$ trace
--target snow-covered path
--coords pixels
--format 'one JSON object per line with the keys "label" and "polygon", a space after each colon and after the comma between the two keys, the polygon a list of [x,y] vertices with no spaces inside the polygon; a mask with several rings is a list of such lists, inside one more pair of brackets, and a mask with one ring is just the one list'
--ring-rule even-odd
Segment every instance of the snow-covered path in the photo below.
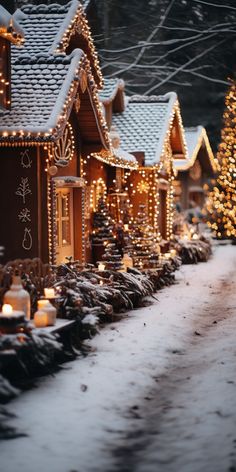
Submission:
{"label": "snow-covered path", "polygon": [[220,280],[219,292],[210,284],[210,292],[213,296],[208,302],[204,299],[198,303],[199,315],[195,323],[195,330],[182,350],[173,350],[173,360],[166,370],[164,374],[155,378],[156,385],[148,392],[147,401],[135,405],[132,410],[139,415],[130,423],[129,431],[121,437],[112,454],[116,457],[116,466],[108,471],[137,472],[177,472],[236,472],[236,346],[235,339],[236,317],[236,264],[234,270]]}
{"label": "snow-covered path", "polygon": [[228,245],[217,248],[211,261],[206,264],[183,267],[177,277],[179,283],[158,293],[159,301],[148,307],[132,312],[127,319],[106,328],[91,343],[93,352],[86,358],[74,362],[53,378],[43,379],[36,390],[24,394],[10,404],[10,409],[18,415],[13,424],[29,436],[0,443],[0,472],[7,472],[75,472],[134,472],[204,472],[232,472],[236,470],[234,450],[236,443],[236,361],[235,329],[236,325],[236,248]]}

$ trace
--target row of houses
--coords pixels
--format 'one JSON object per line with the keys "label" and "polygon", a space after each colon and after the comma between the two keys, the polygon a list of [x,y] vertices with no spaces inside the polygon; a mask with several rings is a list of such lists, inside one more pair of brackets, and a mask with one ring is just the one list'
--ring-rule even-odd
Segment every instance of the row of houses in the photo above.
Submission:
{"label": "row of houses", "polygon": [[145,205],[153,230],[168,242],[172,236],[173,214],[176,202],[184,210],[191,204],[201,206],[203,202],[203,186],[216,170],[216,164],[205,129],[201,126],[184,130],[179,102],[175,92],[160,96],[125,96],[125,82],[120,79],[104,79],[83,7],[75,0],[65,5],[26,5],[11,16],[4,8],[0,7],[0,144],[1,166],[0,207],[1,222],[0,241],[5,248],[4,260],[39,257],[45,262],[57,263],[70,256],[81,261],[92,261],[91,238],[93,215],[96,210],[100,196],[105,195],[118,223],[129,224],[124,218],[124,208],[128,208],[134,218],[141,204]]}

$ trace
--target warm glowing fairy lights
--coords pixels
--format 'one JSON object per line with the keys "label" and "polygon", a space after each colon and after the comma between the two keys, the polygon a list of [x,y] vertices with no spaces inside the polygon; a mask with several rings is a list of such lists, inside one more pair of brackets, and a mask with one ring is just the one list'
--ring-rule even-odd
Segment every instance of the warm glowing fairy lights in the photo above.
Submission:
{"label": "warm glowing fairy lights", "polygon": [[189,159],[174,159],[174,168],[175,166],[177,171],[184,171],[190,169],[194,164],[198,156],[200,150],[202,146],[205,146],[213,172],[215,172],[219,169],[219,165],[218,161],[214,156],[205,128],[201,126],[196,131],[198,134],[197,140],[194,149],[192,153],[188,158]]}
{"label": "warm glowing fairy lights", "polygon": [[60,41],[57,47],[55,52],[66,52],[66,50],[69,45],[71,37],[77,33],[84,38],[88,45],[88,50],[85,51],[90,61],[91,66],[93,70],[93,75],[97,77],[96,81],[99,88],[102,88],[103,84],[103,78],[100,67],[99,62],[98,55],[96,51],[86,17],[83,11],[83,7],[80,6],[77,11],[73,18],[69,24]]}
{"label": "warm glowing fairy lights", "polygon": [[209,194],[206,206],[209,214],[209,220],[208,224],[218,238],[226,237],[227,238],[236,239],[236,133],[235,129],[236,109],[236,84],[234,81],[226,97],[226,108],[224,114],[224,126],[221,137],[222,141],[219,147],[218,156],[220,171],[215,185],[213,189]]}
{"label": "warm glowing fairy lights", "polygon": [[111,166],[120,167],[130,169],[137,169],[138,167],[138,162],[135,160],[129,160],[123,159],[119,156],[117,156],[116,151],[116,150],[111,147],[109,151],[104,149],[102,151],[95,153],[91,153],[91,157],[93,157],[101,161],[110,165]]}

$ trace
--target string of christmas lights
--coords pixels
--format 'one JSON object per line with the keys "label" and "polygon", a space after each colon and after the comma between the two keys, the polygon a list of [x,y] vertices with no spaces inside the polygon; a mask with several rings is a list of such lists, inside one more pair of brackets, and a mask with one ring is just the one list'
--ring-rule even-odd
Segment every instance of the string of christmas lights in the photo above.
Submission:
{"label": "string of christmas lights", "polygon": [[220,167],[220,171],[215,185],[209,195],[206,206],[209,216],[208,226],[213,230],[217,238],[223,238],[236,239],[236,126],[236,83],[233,82],[226,96],[225,104],[226,108],[223,117],[224,123],[224,127],[221,134],[221,144],[220,144],[217,157],[218,157]]}

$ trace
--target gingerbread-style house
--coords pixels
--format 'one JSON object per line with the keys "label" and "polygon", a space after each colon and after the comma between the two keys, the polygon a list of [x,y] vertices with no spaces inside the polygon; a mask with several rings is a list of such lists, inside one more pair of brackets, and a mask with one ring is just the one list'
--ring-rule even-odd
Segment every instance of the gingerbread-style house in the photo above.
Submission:
{"label": "gingerbread-style house", "polygon": [[209,180],[214,177],[217,170],[217,161],[214,156],[205,128],[202,126],[198,126],[193,128],[185,128],[185,133],[188,151],[188,160],[183,160],[179,159],[174,161],[174,169],[178,172],[177,177],[174,182],[175,201],[179,203],[181,209],[186,210],[194,206],[202,208],[204,204],[205,195],[204,190],[204,185],[209,183]]}
{"label": "gingerbread-style house", "polygon": [[17,10],[11,19],[11,26],[17,23],[24,34],[12,47],[10,56],[10,38],[6,37],[8,52],[2,59],[2,74],[11,69],[11,76],[2,87],[9,87],[6,103],[1,103],[0,118],[1,174],[2,182],[0,192],[1,242],[5,247],[5,259],[40,257],[44,261],[59,262],[70,256],[83,261],[87,258],[86,248],[89,244],[90,204],[88,187],[90,175],[87,181],[83,162],[94,153],[92,169],[98,179],[95,168],[100,166],[100,172],[104,173],[105,184],[109,173],[107,169],[119,164],[123,166],[131,164],[124,160],[124,156],[117,156],[112,148],[103,112],[98,97],[98,88],[102,88],[102,76],[86,19],[81,6],[77,1],[73,0],[66,5],[27,5],[21,11]]}
{"label": "gingerbread-style house", "polygon": [[120,136],[121,144],[123,149],[135,155],[140,165],[139,169],[131,174],[128,181],[128,188],[134,216],[138,213],[140,204],[145,205],[150,221],[156,233],[164,239],[169,240],[172,234],[173,202],[173,185],[174,175],[173,162],[178,159],[185,160],[187,156],[187,150],[178,99],[175,93],[169,93],[163,96],[132,96],[125,100],[126,106],[122,113],[114,113],[112,121]]}

